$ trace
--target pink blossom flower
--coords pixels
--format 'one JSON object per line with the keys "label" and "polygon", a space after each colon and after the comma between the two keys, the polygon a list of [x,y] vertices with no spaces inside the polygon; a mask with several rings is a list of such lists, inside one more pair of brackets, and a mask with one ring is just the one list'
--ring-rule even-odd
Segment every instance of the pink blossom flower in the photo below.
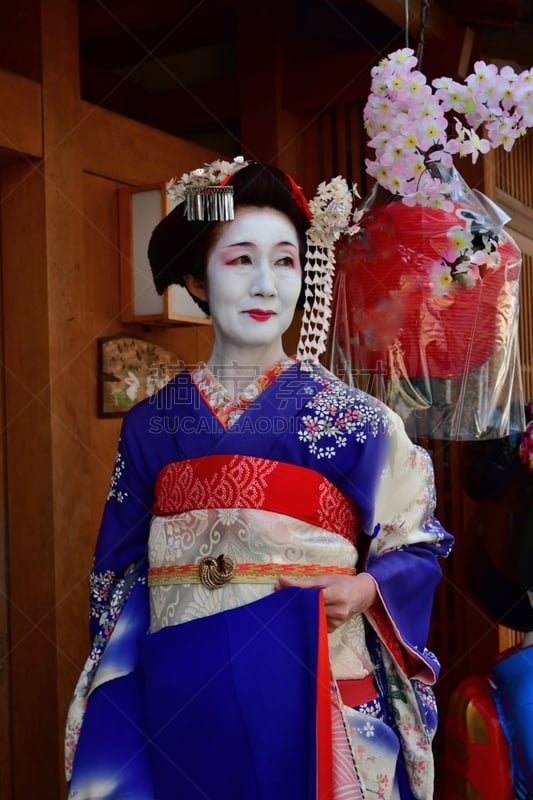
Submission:
{"label": "pink blossom flower", "polygon": [[[464,184],[454,168],[454,157],[469,158],[474,163],[491,149],[501,147],[508,152],[533,123],[533,68],[517,74],[510,66],[498,67],[480,60],[475,62],[472,72],[463,83],[445,76],[428,83],[423,73],[417,69],[417,60],[411,48],[403,48],[392,53],[371,70],[371,89],[364,111],[364,123],[369,139],[368,144],[375,156],[366,160],[366,171],[384,188],[409,207],[422,205],[453,215],[464,191]],[[445,296],[459,287],[473,287],[487,270],[497,268],[500,264],[498,223],[488,234],[483,229],[484,210],[480,210],[476,226],[464,218],[456,225],[451,224],[448,236],[440,236],[428,278],[435,294]],[[449,111],[454,115],[451,123]]]}
{"label": "pink blossom flower", "polygon": [[431,267],[429,275],[434,294],[438,296],[440,295],[449,294],[454,288],[454,282],[451,273],[450,267],[444,263],[437,261]]}
{"label": "pink blossom flower", "polygon": [[[411,48],[403,48],[392,53],[371,70],[371,90],[364,112],[365,126],[370,138],[369,145],[376,153],[375,160],[367,160],[367,170],[384,188],[402,197],[407,204],[424,203],[441,208],[440,187],[433,193],[431,186],[440,180],[430,166],[438,163],[448,170],[453,165],[453,156],[468,157],[475,163],[479,156],[498,146],[510,151],[517,138],[533,125],[533,69],[518,74],[509,66],[499,67],[480,61],[475,62],[473,71],[462,84],[448,77],[437,78],[428,85],[424,74],[416,69],[417,61]],[[469,128],[456,118],[456,136],[446,137],[448,122],[445,115],[449,110],[463,116]],[[389,169],[397,158],[401,163],[401,175]],[[486,137],[481,137],[476,131],[486,125]],[[422,162],[427,169],[421,169]]]}

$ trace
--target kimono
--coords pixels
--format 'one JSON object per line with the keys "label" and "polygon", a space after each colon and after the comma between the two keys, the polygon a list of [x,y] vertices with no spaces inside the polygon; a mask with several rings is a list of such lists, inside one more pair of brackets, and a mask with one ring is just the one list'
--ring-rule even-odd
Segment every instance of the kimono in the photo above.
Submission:
{"label": "kimono", "polygon": [[[375,398],[347,386],[324,368],[287,359],[260,375],[232,401],[204,363],[180,373],[153,397],[138,404],[125,416],[95,554],[91,585],[92,650],[76,688],[67,720],[66,767],[71,799],[101,798],[251,800],[255,798],[361,800],[428,800],[433,792],[432,738],[438,721],[431,687],[438,675],[439,663],[426,646],[433,595],[442,574],[437,560],[451,550],[452,538],[433,516],[436,498],[429,454],[409,441],[399,417]],[[364,569],[376,583],[379,600],[364,614],[356,614],[328,636],[321,589],[286,588],[276,591],[277,575],[353,574]],[[213,585],[198,575],[208,561],[225,585]],[[228,580],[224,559],[236,567]]]}

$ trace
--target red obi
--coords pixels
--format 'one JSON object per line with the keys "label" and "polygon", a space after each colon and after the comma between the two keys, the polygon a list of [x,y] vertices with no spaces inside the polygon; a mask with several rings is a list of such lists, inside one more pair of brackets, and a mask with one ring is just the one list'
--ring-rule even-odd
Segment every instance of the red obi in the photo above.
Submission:
{"label": "red obi", "polygon": [[355,545],[359,525],[355,504],[318,472],[314,470],[268,459],[238,455],[212,455],[168,464],[162,469],[156,481],[153,513],[160,517],[193,510],[209,508],[249,508],[284,514],[340,535]]}

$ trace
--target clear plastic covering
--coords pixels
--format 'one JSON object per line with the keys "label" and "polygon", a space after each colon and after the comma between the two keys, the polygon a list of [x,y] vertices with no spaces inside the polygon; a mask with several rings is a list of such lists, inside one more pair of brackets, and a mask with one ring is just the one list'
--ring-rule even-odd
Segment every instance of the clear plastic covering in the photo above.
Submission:
{"label": "clear plastic covering", "polygon": [[348,383],[375,395],[401,415],[411,436],[459,440],[498,438],[523,430],[525,424],[518,341],[519,283],[521,251],[503,227],[510,219],[484,195],[469,188],[455,172],[453,196],[446,197],[441,208],[406,203],[376,185],[364,203],[360,232],[338,242],[329,368]]}

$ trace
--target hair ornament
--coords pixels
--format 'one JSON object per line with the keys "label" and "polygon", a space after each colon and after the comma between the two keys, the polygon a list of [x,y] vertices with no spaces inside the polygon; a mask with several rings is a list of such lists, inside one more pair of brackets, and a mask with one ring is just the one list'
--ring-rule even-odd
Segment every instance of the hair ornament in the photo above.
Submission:
{"label": "hair ornament", "polygon": [[234,174],[249,163],[241,156],[237,156],[230,162],[222,160],[216,160],[188,173],[184,173],[179,179],[173,178],[166,185],[167,195],[174,206],[184,203],[184,213],[188,221],[229,221],[234,219],[233,187],[225,184]]}
{"label": "hair ornament", "polygon": [[320,183],[315,196],[309,203],[311,214],[311,223],[306,234],[307,249],[304,276],[305,293],[304,302],[304,309],[297,352],[298,359],[308,365],[316,361],[326,348],[330,321],[335,265],[335,245],[341,235],[353,236],[360,230],[359,221],[363,212],[353,208],[354,198],[359,196],[356,185],[349,186],[344,178],[338,176],[329,182]]}

